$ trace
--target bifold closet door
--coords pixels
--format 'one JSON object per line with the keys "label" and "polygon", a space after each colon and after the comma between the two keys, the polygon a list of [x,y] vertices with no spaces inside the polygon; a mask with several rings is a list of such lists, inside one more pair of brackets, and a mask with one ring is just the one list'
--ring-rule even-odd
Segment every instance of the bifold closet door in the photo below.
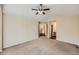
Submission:
{"label": "bifold closet door", "polygon": [[0,52],[2,52],[2,13],[1,4],[0,7]]}

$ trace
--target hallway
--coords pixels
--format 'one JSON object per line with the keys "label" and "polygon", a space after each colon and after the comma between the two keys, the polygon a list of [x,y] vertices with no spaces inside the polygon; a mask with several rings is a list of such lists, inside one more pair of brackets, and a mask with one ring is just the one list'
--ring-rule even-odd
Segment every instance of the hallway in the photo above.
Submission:
{"label": "hallway", "polygon": [[15,46],[9,48],[3,49],[5,50],[1,53],[0,54],[1,55],[25,55],[23,54],[30,55],[60,55],[65,54],[63,55],[67,54],[65,55],[79,54],[79,50],[77,47],[76,49],[74,45],[73,45],[61,42],[51,39],[46,39],[48,38],[41,37],[41,38],[31,41],[25,43]]}

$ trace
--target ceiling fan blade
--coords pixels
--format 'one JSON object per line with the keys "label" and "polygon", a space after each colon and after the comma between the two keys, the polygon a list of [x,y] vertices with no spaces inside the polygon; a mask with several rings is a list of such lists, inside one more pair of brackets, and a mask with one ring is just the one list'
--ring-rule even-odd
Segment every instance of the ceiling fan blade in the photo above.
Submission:
{"label": "ceiling fan blade", "polygon": [[43,13],[44,16],[45,14],[45,12],[41,12]]}
{"label": "ceiling fan blade", "polygon": [[48,8],[42,10],[46,11],[51,10]]}
{"label": "ceiling fan blade", "polygon": [[42,7],[42,4],[39,5]]}
{"label": "ceiling fan blade", "polygon": [[37,9],[31,9],[37,11],[39,10]]}
{"label": "ceiling fan blade", "polygon": [[39,12],[36,12],[36,16],[38,13]]}

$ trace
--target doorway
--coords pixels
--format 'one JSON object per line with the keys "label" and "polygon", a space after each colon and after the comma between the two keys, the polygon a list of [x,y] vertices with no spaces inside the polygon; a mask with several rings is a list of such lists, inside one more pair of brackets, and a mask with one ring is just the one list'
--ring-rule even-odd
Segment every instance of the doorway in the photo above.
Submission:
{"label": "doorway", "polygon": [[56,21],[51,21],[47,22],[38,22],[38,36],[40,37],[44,36],[42,37],[46,37],[50,39],[56,39],[57,35],[56,37]]}
{"label": "doorway", "polygon": [[57,35],[56,37],[56,21],[51,21],[50,24],[50,39],[56,39]]}
{"label": "doorway", "polygon": [[43,37],[42,36],[46,37],[47,35],[47,23],[45,22],[39,22],[38,25],[38,33],[39,37]]}

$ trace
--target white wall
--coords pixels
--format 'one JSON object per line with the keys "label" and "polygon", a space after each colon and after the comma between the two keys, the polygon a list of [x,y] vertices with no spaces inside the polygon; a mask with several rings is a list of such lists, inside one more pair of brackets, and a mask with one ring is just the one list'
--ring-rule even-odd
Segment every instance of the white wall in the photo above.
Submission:
{"label": "white wall", "polygon": [[2,51],[2,16],[1,5],[0,6],[0,51]]}
{"label": "white wall", "polygon": [[57,26],[57,40],[70,43],[74,44],[79,45],[79,17],[75,16],[71,16],[67,17],[66,16],[64,17],[58,17],[56,21],[57,23],[56,22]]}
{"label": "white wall", "polygon": [[[4,48],[19,44],[25,42],[35,39],[39,38],[38,37],[37,33],[38,35],[38,21],[34,20],[28,20],[24,18],[21,17],[9,16],[4,15]],[[75,17],[70,17],[72,16],[68,17],[57,17],[53,18],[56,19],[56,23],[57,27],[56,29],[57,33],[57,40],[70,43],[74,44],[79,45],[79,18],[74,16]]]}
{"label": "white wall", "polygon": [[30,20],[22,18],[23,17],[10,16],[6,15],[8,16],[4,15],[4,48],[8,47],[19,44],[25,42],[39,38],[38,37],[37,33],[38,35],[38,22],[34,20]]}

